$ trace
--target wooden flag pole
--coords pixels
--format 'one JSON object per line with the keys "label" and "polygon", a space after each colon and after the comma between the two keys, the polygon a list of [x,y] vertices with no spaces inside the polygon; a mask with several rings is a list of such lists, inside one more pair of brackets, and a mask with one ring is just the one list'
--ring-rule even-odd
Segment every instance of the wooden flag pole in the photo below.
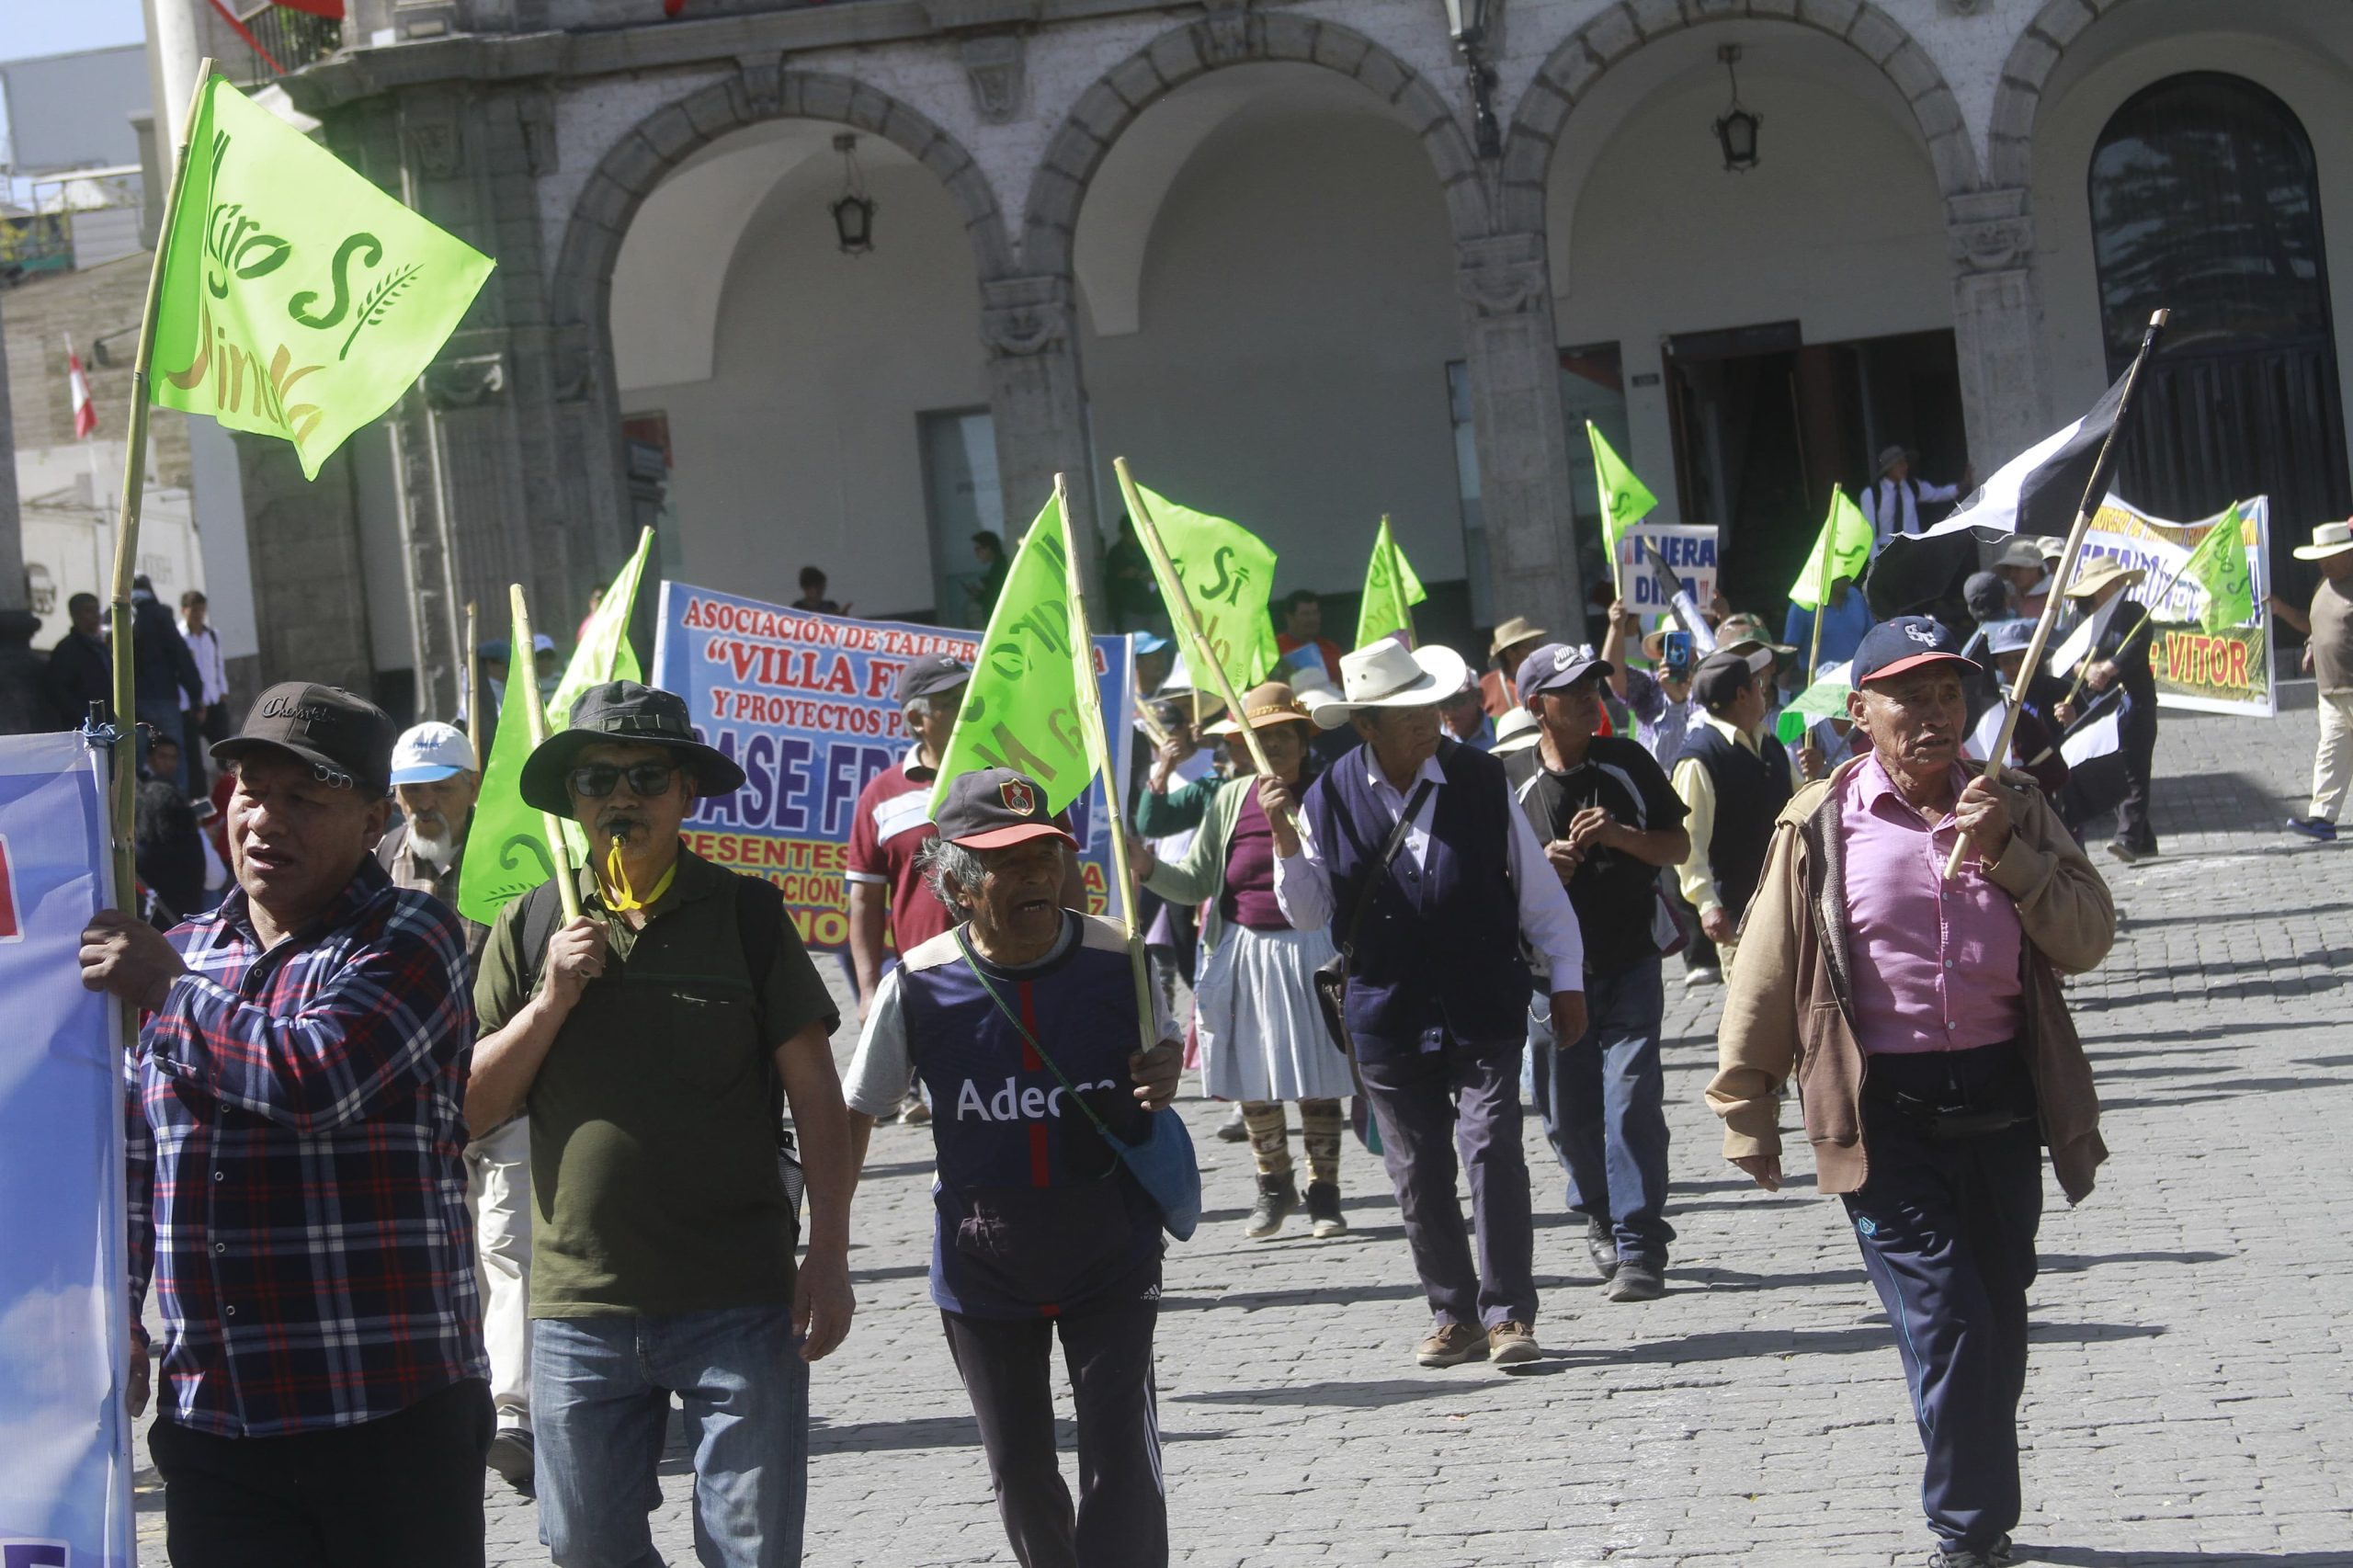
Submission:
{"label": "wooden flag pole", "polygon": [[[2053,575],[2049,593],[2021,667],[2029,673],[2040,667],[2096,512],[2104,498],[2118,453],[2118,439],[2124,428],[2142,374],[2169,318],[2169,310],[2154,312],[2128,375],[2110,429],[2106,436]],[[2020,691],[2010,696],[1997,739],[1989,751],[1987,767],[1996,775],[2007,763],[2023,700],[2023,679]],[[1966,836],[1958,835],[1944,871],[1947,879],[1957,876],[1971,844]]]}
{"label": "wooden flag pole", "polygon": [[[547,714],[538,692],[533,638],[524,590],[520,584],[512,584],[509,590],[513,631],[510,663],[509,691],[515,691],[519,677],[529,737],[533,751],[548,739]],[[554,875],[565,923],[580,918],[583,912],[568,844],[561,819],[553,812],[542,812],[543,830],[554,869]],[[517,653],[523,667],[519,673],[513,668]]]}
{"label": "wooden flag pole", "polygon": [[[1189,638],[1188,666],[1195,662],[1191,653],[1211,654],[1197,610],[1185,592],[1152,516],[1133,481],[1125,458],[1114,459],[1114,469],[1142,543],[1164,586],[1164,597],[1175,598],[1170,612]],[[1208,661],[1217,691],[1233,716],[1260,777],[1271,776],[1272,769],[1246,710],[1222,664],[1212,655]],[[1194,690],[1199,690],[1199,671],[1192,671]],[[1172,596],[1165,592],[1168,585],[1178,590]]]}
{"label": "wooden flag pole", "polygon": [[[137,341],[126,426],[126,446],[113,569],[110,616],[114,722],[119,733],[110,782],[115,894],[117,905],[136,911],[135,819],[137,751],[134,638],[131,599],[142,505],[151,366],[175,210],[189,158],[189,144],[213,72],[213,58],[206,57],[198,62],[194,89],[184,112],[178,147],[163,209],[166,218],[153,257]],[[136,1034],[137,1009],[125,1007],[126,1030]]]}
{"label": "wooden flag pole", "polygon": [[483,730],[483,694],[479,687],[478,619],[477,601],[469,598],[464,607],[465,646],[463,658],[461,704],[467,715],[466,726],[469,741],[474,751],[477,776],[486,767],[487,760],[478,741]]}
{"label": "wooden flag pole", "polygon": [[[1828,534],[1832,523],[1826,518],[1824,527],[1824,536],[1819,542],[1822,548],[1822,562],[1817,579],[1817,601],[1812,615],[1812,626],[1805,684],[1810,687],[1816,677],[1823,620],[1827,604],[1831,559]],[[1831,516],[1836,517],[1836,500],[1835,493]]]}
{"label": "wooden flag pole", "polygon": [[1391,517],[1384,513],[1381,521],[1381,538],[1387,541],[1388,559],[1387,562],[1393,612],[1404,634],[1406,646],[1410,649],[1415,645],[1415,636],[1406,594],[1402,581],[1401,555],[1391,532]]}
{"label": "wooden flag pole", "polygon": [[1078,551],[1068,547],[1067,531],[1069,515],[1065,476],[1058,471],[1054,482],[1057,509],[1065,525],[1065,577],[1072,657],[1076,666],[1074,685],[1081,728],[1097,775],[1103,780],[1110,818],[1110,838],[1114,874],[1120,889],[1122,917],[1134,988],[1142,1050],[1150,1051],[1158,1044],[1156,1010],[1142,930],[1136,920],[1137,887],[1128,849],[1122,802],[1114,798],[1116,772],[1112,765],[1112,744],[1093,665],[1093,652]]}

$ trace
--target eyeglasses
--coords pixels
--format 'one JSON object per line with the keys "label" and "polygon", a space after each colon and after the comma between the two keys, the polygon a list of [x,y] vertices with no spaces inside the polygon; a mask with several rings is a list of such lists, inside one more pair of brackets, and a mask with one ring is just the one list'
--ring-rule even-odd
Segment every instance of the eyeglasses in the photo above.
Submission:
{"label": "eyeglasses", "polygon": [[665,792],[678,767],[671,762],[647,761],[622,767],[608,764],[593,764],[574,767],[567,778],[569,790],[576,798],[601,799],[612,794],[618,783],[625,779],[632,795],[648,798]]}

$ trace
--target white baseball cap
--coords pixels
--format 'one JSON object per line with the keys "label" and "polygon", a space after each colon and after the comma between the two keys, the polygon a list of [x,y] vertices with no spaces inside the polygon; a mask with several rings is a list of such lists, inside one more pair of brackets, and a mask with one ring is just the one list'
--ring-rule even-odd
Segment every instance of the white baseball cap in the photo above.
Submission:
{"label": "white baseball cap", "polygon": [[437,722],[419,724],[400,734],[392,752],[390,782],[395,785],[436,782],[476,769],[474,751],[465,733],[450,724]]}

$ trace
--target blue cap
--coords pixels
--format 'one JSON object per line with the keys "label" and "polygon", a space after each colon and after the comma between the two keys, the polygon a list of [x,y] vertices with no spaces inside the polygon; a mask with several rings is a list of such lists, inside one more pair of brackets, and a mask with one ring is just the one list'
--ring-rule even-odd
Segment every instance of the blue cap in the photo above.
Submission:
{"label": "blue cap", "polygon": [[1981,668],[1961,655],[1952,633],[1935,619],[1920,616],[1899,616],[1871,628],[1864,636],[1851,663],[1850,683],[1857,687],[1874,680],[1887,678],[1933,663],[1949,662],[1963,667],[1964,672]]}
{"label": "blue cap", "polygon": [[1597,672],[1608,676],[1614,666],[1601,658],[1590,644],[1571,645],[1558,642],[1540,644],[1524,658],[1516,675],[1516,694],[1523,706],[1540,692],[1563,688]]}
{"label": "blue cap", "polygon": [[1131,634],[1133,640],[1132,650],[1137,656],[1146,655],[1165,651],[1172,645],[1170,639],[1151,631],[1138,631]]}

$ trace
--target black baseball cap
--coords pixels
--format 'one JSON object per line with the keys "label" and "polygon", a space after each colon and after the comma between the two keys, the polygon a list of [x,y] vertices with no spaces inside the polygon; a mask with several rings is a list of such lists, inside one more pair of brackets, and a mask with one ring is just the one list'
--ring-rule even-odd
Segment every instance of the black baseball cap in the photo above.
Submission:
{"label": "black baseball cap", "polygon": [[280,750],[311,766],[330,784],[382,793],[389,790],[392,756],[399,731],[390,715],[373,703],[340,687],[304,682],[283,682],[266,689],[257,699],[239,733],[212,745],[210,755],[216,763],[228,764],[264,749]]}
{"label": "black baseball cap", "polygon": [[525,804],[568,818],[574,811],[566,780],[579,753],[588,745],[600,743],[657,745],[676,755],[680,765],[692,775],[699,797],[728,794],[746,783],[746,773],[732,757],[697,739],[685,699],[674,693],[631,681],[616,681],[586,688],[574,701],[566,728],[549,737],[529,755],[519,777],[518,791]]}
{"label": "black baseball cap", "polygon": [[930,697],[962,687],[970,682],[972,665],[946,653],[920,655],[903,668],[897,684],[895,700],[904,704],[915,699]]}
{"label": "black baseball cap", "polygon": [[1756,644],[1744,652],[1737,648],[1724,648],[1708,655],[1699,665],[1692,676],[1691,690],[1693,698],[1707,709],[1731,702],[1746,684],[1774,665],[1777,653],[1771,645]]}
{"label": "black baseball cap", "polygon": [[1075,839],[1053,820],[1042,788],[1020,773],[1007,768],[986,768],[957,776],[949,786],[934,823],[939,836],[967,849],[1000,848],[1040,837],[1053,836],[1076,848]]}
{"label": "black baseball cap", "polygon": [[1874,626],[1862,638],[1850,667],[1850,683],[1857,687],[1874,680],[1888,678],[1934,663],[1948,662],[1961,666],[1962,675],[1982,669],[1973,661],[1964,658],[1951,631],[1932,617],[1902,615]]}
{"label": "black baseball cap", "polygon": [[1613,665],[1601,658],[1590,644],[1573,645],[1556,642],[1541,644],[1525,657],[1515,677],[1516,695],[1523,706],[1542,691],[1563,689],[1597,672],[1605,676],[1613,672]]}

